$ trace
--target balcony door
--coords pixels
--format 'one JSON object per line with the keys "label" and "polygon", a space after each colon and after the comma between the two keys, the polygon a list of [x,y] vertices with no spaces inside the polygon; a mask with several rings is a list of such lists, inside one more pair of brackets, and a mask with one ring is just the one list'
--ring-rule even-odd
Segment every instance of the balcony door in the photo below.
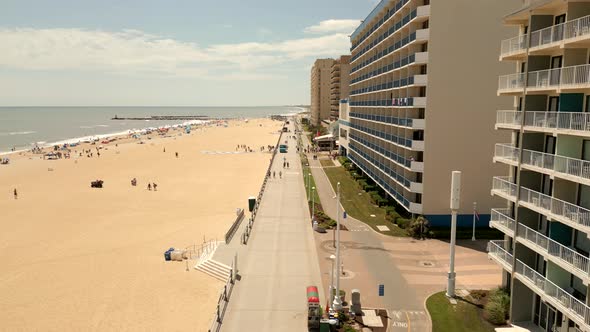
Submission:
{"label": "balcony door", "polygon": [[553,86],[558,85],[560,81],[560,75],[562,64],[563,57],[561,56],[555,56],[551,58],[550,84]]}
{"label": "balcony door", "polygon": [[550,98],[549,96],[548,111],[551,112],[558,112],[559,108],[559,96],[551,96]]}

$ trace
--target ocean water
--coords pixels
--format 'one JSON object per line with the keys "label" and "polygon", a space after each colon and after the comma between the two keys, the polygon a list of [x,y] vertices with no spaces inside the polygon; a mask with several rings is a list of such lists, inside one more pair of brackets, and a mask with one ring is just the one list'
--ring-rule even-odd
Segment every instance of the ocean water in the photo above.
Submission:
{"label": "ocean water", "polygon": [[31,148],[35,144],[44,145],[77,138],[120,133],[130,130],[178,124],[184,121],[177,121],[111,120],[115,115],[119,117],[148,117],[154,115],[202,115],[217,118],[255,118],[266,117],[272,114],[283,114],[299,112],[301,108],[277,106],[278,107],[0,107],[0,153],[8,151],[13,148],[20,150]]}

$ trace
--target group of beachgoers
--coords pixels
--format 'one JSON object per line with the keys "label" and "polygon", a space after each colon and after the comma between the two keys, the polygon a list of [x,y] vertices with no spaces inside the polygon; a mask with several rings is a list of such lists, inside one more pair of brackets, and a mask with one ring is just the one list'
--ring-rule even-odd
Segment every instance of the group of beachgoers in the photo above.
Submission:
{"label": "group of beachgoers", "polygon": [[[157,189],[158,185],[154,182],[150,183],[148,183],[147,186],[148,191],[152,191],[153,188],[153,191],[157,191]],[[131,181],[131,185],[133,186],[137,186],[137,179],[135,178],[134,177]]]}

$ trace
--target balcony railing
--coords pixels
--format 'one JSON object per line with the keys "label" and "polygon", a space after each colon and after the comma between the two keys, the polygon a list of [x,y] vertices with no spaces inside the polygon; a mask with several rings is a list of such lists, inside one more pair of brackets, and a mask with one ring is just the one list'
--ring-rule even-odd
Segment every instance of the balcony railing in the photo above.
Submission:
{"label": "balcony railing", "polygon": [[512,270],[513,255],[505,249],[506,241],[489,241],[487,247],[488,255],[496,259],[500,263],[508,270]]}
{"label": "balcony railing", "polygon": [[491,216],[490,221],[493,226],[498,229],[502,231],[506,234],[512,237],[514,236],[514,232],[516,223],[514,219],[511,216],[511,209],[491,209]]}
{"label": "balcony railing", "polygon": [[527,43],[527,39],[528,35],[524,34],[505,40],[501,41],[501,56],[507,56],[518,53],[522,52],[526,49]]}
{"label": "balcony railing", "polygon": [[565,175],[590,180],[590,161],[583,160],[550,154],[528,150],[523,150],[523,159],[522,163],[528,165],[550,170]]}
{"label": "balcony railing", "polygon": [[492,190],[493,191],[503,194],[512,198],[512,199],[516,199],[517,188],[516,184],[512,183],[509,179],[509,177],[494,177],[493,179]]}
{"label": "balcony railing", "polygon": [[530,204],[538,209],[540,209],[542,214],[551,214],[554,218],[558,218],[562,221],[570,223],[574,226],[583,227],[590,227],[590,210],[550,196],[532,190],[525,187],[521,187],[520,194],[520,201],[526,203]]}
{"label": "balcony railing", "polygon": [[590,16],[585,16],[580,18],[579,18],[565,23],[565,39],[580,38],[578,37],[586,36],[590,35]]}
{"label": "balcony railing", "polygon": [[590,325],[590,308],[567,292],[521,261],[517,259],[516,264],[515,273],[518,275],[522,275],[527,281],[533,284],[533,290],[550,299],[553,305],[555,305],[563,312],[567,315],[577,316],[576,319],[578,323],[582,323],[587,326]]}
{"label": "balcony railing", "polygon": [[518,224],[518,237],[526,239],[541,249],[543,255],[545,256],[549,255],[557,259],[562,263],[581,272],[582,276],[587,277],[589,276],[589,258],[580,254],[575,251],[544,235],[522,224]]}
{"label": "balcony railing", "polygon": [[[570,130],[580,132],[584,132],[584,134],[590,134],[590,113],[578,112],[526,112],[526,117],[525,126],[527,127],[550,131],[559,130]],[[519,111],[497,111],[497,124],[504,125],[520,125],[523,112]]]}
{"label": "balcony railing", "polygon": [[553,43],[561,41],[564,37],[565,23],[555,25],[542,29],[532,32],[531,35],[530,47],[531,49]]}
{"label": "balcony railing", "polygon": [[524,73],[517,73],[515,74],[503,75],[499,77],[499,86],[498,91],[501,92],[507,90],[523,89],[525,82],[525,78]]}
{"label": "balcony railing", "polygon": [[496,158],[503,159],[515,162],[518,162],[519,158],[519,149],[514,147],[514,146],[507,144],[496,144],[495,147],[495,152],[494,157]]}

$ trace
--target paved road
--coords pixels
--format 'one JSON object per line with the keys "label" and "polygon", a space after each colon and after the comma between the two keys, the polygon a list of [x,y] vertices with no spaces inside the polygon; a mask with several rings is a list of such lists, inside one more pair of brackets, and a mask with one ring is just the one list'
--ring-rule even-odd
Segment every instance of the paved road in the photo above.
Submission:
{"label": "paved road", "polygon": [[[289,141],[289,152],[285,154],[278,154],[274,162],[273,169],[276,173],[276,179],[271,179],[268,184],[253,228],[253,232],[246,249],[239,259],[238,268],[241,279],[235,286],[221,330],[224,332],[237,331],[307,331],[306,285],[318,285],[321,294],[323,290],[313,233],[311,228],[299,158],[296,152],[296,140],[285,138],[290,134],[285,134],[283,140]],[[290,169],[283,169],[283,160],[284,156],[290,164]],[[279,180],[279,170],[284,174]]]}
{"label": "paved road", "polygon": [[[365,224],[349,216],[341,222],[351,231],[341,233],[341,239],[344,245],[343,253],[345,266],[343,270],[352,272],[348,278],[341,280],[344,289],[350,294],[350,289],[360,289],[362,306],[385,308],[390,312],[390,317],[394,318],[394,325],[390,331],[431,331],[430,322],[424,310],[423,300],[417,295],[414,288],[409,286],[400,271],[392,260],[389,250],[384,247],[382,236],[374,232]],[[336,220],[336,204],[335,193],[318,160],[308,159],[324,211],[332,218]],[[328,256],[332,253],[331,239],[318,244],[318,254],[322,262],[321,255]],[[377,296],[378,284],[383,284],[385,288],[385,296],[381,297]],[[309,144],[308,138],[302,135],[304,145]],[[329,272],[331,262],[324,261]],[[330,231],[328,238],[333,238]],[[342,206],[339,211],[343,211]]]}

